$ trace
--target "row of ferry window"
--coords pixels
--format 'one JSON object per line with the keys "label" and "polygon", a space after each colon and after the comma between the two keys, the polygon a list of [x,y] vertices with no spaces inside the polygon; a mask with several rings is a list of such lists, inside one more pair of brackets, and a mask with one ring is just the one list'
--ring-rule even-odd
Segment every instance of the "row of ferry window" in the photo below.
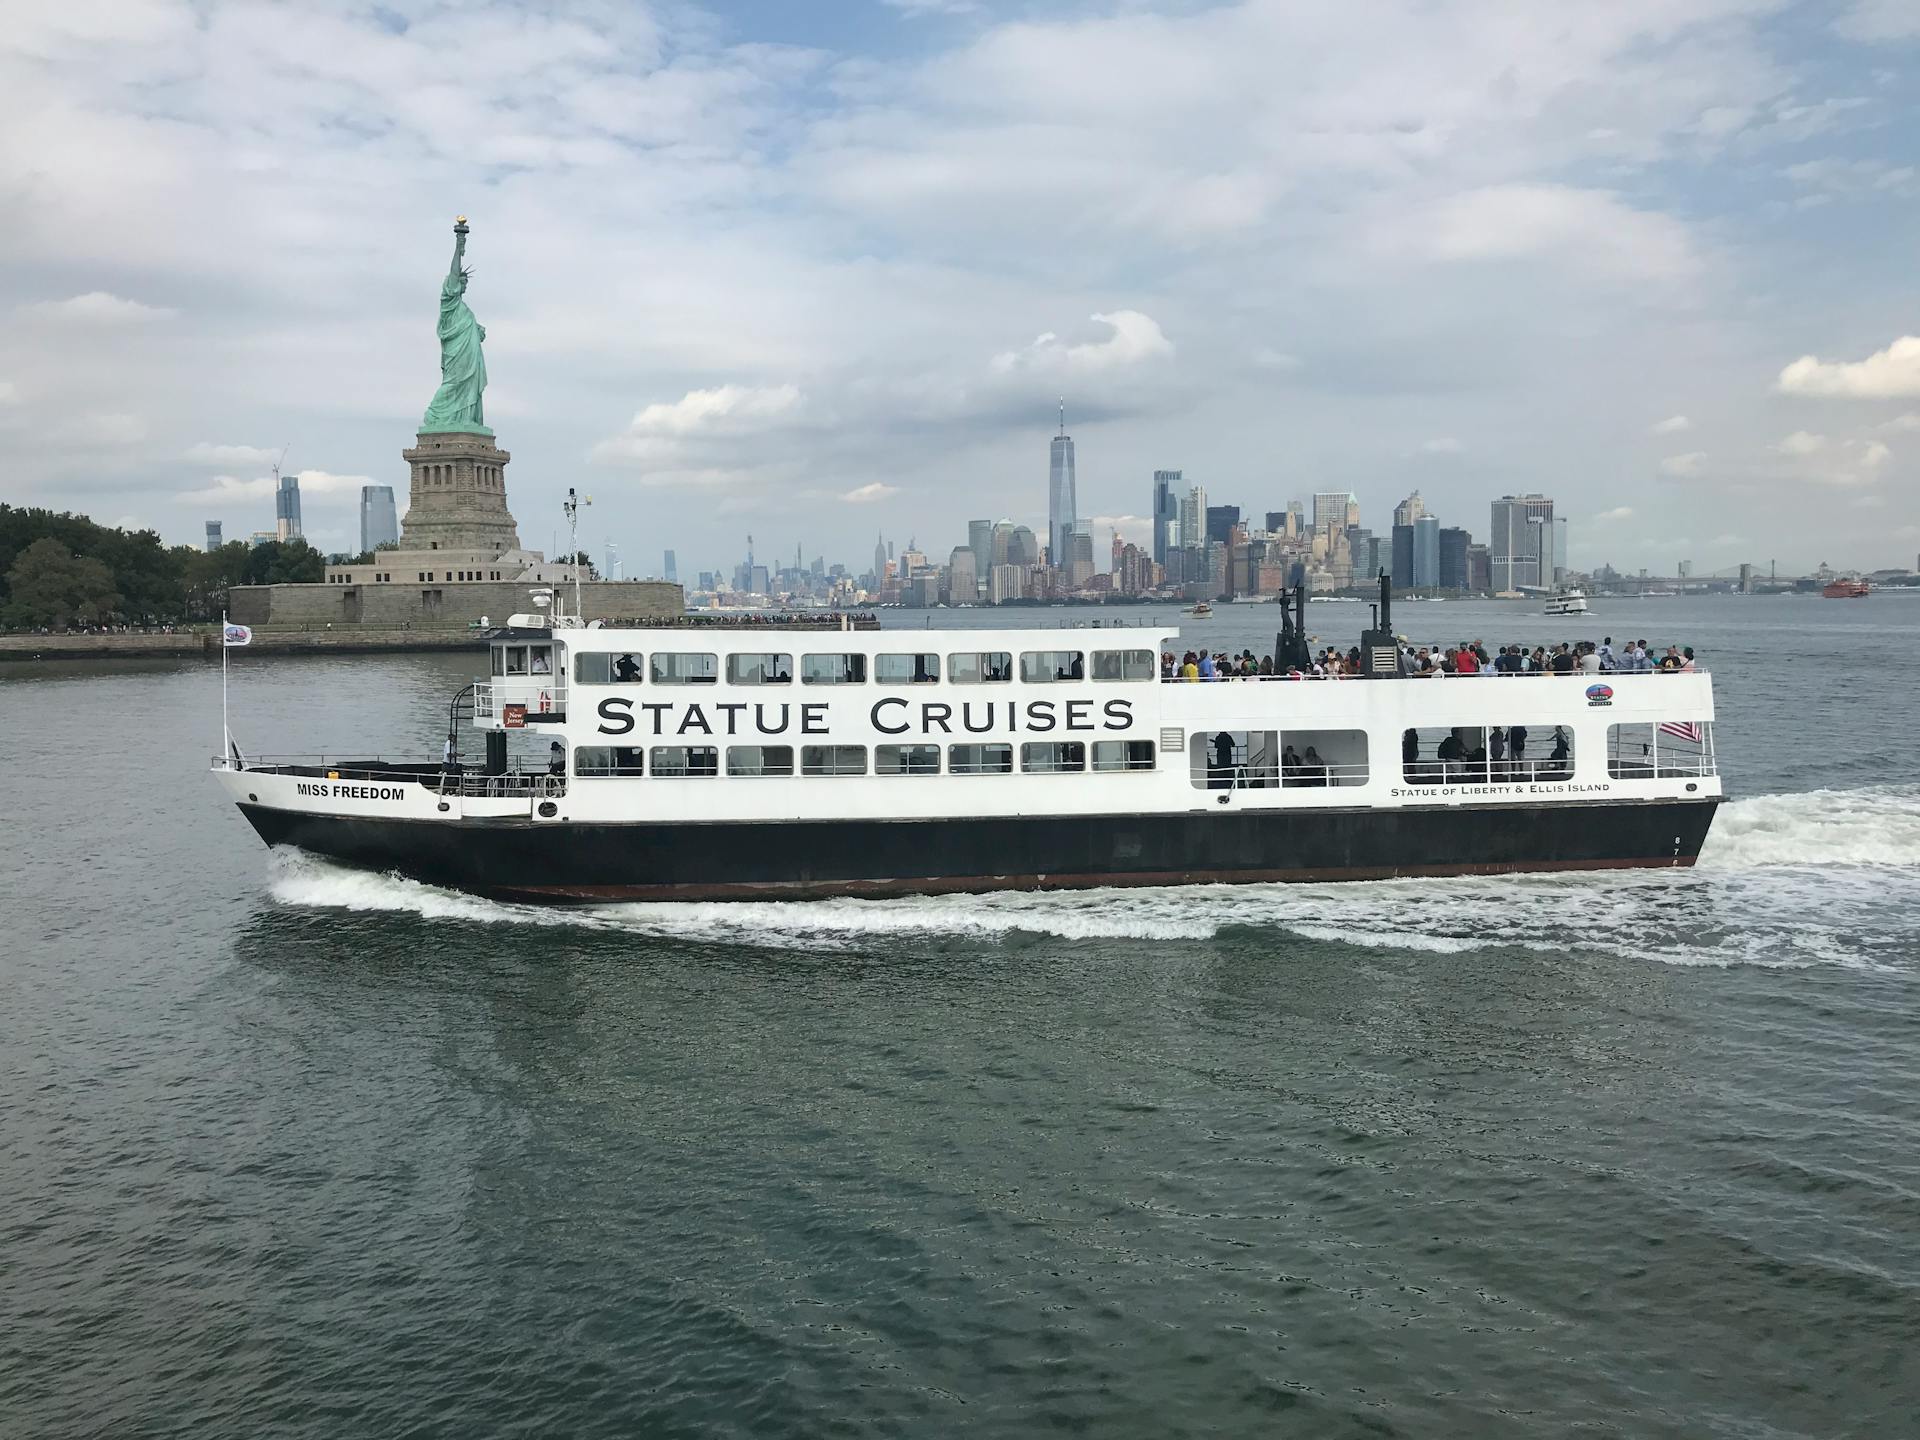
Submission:
{"label": "row of ferry window", "polygon": [[[716,746],[674,746],[638,747],[582,746],[574,750],[574,773],[577,778],[635,777],[645,774],[675,778],[718,776],[722,751]],[[1019,746],[1020,769],[1025,773],[1085,773],[1090,762],[1094,772],[1153,771],[1157,759],[1153,740],[1025,742]],[[800,776],[863,776],[869,773],[869,748],[861,745],[805,745],[797,748]],[[942,747],[932,744],[891,744],[872,747],[872,773],[884,776],[942,774]],[[1006,743],[955,743],[946,747],[946,773],[953,775],[1011,774],[1014,768],[1014,746]],[[795,774],[795,746],[742,745],[725,747],[726,773],[731,776],[790,776]]]}
{"label": "row of ferry window", "polygon": [[[720,678],[720,656],[705,652],[584,652],[575,654],[575,679],[582,684],[605,685],[640,683],[644,679],[656,684],[713,684]],[[872,682],[879,684],[933,684],[942,680],[943,657],[936,652],[866,654],[862,653],[800,654],[797,678],[802,685],[848,685]],[[796,671],[792,653],[733,653],[725,656],[725,677],[732,685],[776,685],[793,683]],[[1088,678],[1088,656],[1081,651],[1032,651],[1019,653],[1018,677],[1026,684],[1077,682]],[[1011,652],[954,652],[944,656],[946,680],[955,684],[1008,683],[1014,678],[1014,656]],[[1091,651],[1091,678],[1097,681],[1143,682],[1156,680],[1158,673],[1154,650],[1139,649]]]}

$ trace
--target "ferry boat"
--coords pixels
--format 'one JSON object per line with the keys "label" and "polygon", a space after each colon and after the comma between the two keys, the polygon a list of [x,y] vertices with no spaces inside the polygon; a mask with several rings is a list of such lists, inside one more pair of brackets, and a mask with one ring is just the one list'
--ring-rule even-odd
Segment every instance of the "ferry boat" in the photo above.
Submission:
{"label": "ferry boat", "polygon": [[1871,592],[1871,587],[1867,581],[1856,578],[1844,578],[1834,580],[1822,589],[1823,598],[1866,598]]}
{"label": "ferry boat", "polygon": [[[234,744],[213,762],[216,780],[264,841],[438,885],[520,901],[772,899],[1235,882],[1304,881],[1692,865],[1721,799],[1709,674],[1404,678],[1384,594],[1380,627],[1366,633],[1366,677],[1340,681],[1269,677],[1194,683],[1162,675],[1161,654],[1184,650],[1177,628],[946,630],[587,628],[565,618],[521,616],[488,637],[488,669],[452,707],[444,758],[245,757]],[[1277,656],[1305,656],[1304,595],[1284,607]]]}
{"label": "ferry boat", "polygon": [[1584,615],[1589,613],[1588,603],[1583,591],[1577,588],[1569,588],[1559,591],[1547,600],[1544,612],[1548,617]]}
{"label": "ferry boat", "polygon": [[1196,618],[1210,618],[1213,614],[1213,608],[1209,602],[1201,601],[1191,607],[1186,613]]}

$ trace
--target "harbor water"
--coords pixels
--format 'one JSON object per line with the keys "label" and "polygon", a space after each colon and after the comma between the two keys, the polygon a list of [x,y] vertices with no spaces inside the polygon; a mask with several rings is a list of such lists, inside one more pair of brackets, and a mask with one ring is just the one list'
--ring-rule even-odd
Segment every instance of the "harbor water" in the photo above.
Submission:
{"label": "harbor water", "polygon": [[[507,906],[263,849],[204,773],[219,736],[219,670],[199,662],[0,668],[13,820],[0,837],[0,976],[0,1434],[7,1437],[1101,1435],[1810,1437],[1913,1434],[1920,1398],[1920,783],[1911,737],[1920,595],[1843,602],[1806,597],[1597,601],[1585,620],[1494,602],[1400,606],[1395,627],[1417,642],[1636,638],[1693,645],[1716,677],[1718,754],[1732,794],[1694,871],[747,905]],[[245,749],[434,755],[472,655],[258,658],[234,652],[233,729]],[[1127,610],[1218,649],[1271,650],[1276,608],[1221,605],[1211,619]],[[888,626],[1059,625],[1071,611],[889,613]],[[1356,640],[1366,606],[1310,605],[1309,626],[1331,644]]]}

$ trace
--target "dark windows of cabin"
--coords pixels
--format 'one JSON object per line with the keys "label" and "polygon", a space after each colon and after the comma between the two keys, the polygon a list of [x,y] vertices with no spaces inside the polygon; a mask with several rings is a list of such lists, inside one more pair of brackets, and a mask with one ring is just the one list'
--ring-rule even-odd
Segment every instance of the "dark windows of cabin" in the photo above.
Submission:
{"label": "dark windows of cabin", "polygon": [[1079,741],[1043,741],[1039,742],[1024,742],[1021,747],[1022,770],[1027,773],[1071,773],[1084,771],[1086,767],[1086,745]]}
{"label": "dark windows of cabin", "polygon": [[1041,651],[1021,653],[1021,680],[1031,684],[1079,681],[1085,679],[1084,656],[1079,651]]}
{"label": "dark windows of cabin", "polygon": [[867,774],[867,747],[857,745],[801,746],[801,766],[803,776],[858,776]]}
{"label": "dark windows of cabin", "polygon": [[874,747],[874,773],[878,775],[936,775],[940,773],[940,748],[934,744],[885,744]]}
{"label": "dark windows of cabin", "polygon": [[940,677],[940,656],[930,653],[880,654],[874,657],[874,680],[880,684],[914,684],[937,683]]}
{"label": "dark windows of cabin", "polygon": [[574,749],[574,774],[582,778],[601,778],[639,776],[644,773],[644,752],[640,747],[582,746]]}
{"label": "dark windows of cabin", "polygon": [[1009,683],[1012,678],[1012,656],[1010,652],[956,652],[948,655],[948,679],[952,684]]}
{"label": "dark windows of cabin", "polygon": [[650,658],[649,676],[655,684],[714,684],[718,677],[717,655],[705,652],[654,652]]}
{"label": "dark windows of cabin", "polygon": [[807,654],[802,656],[801,680],[804,685],[827,685],[860,684],[865,682],[867,657],[862,653],[845,654]]}
{"label": "dark windows of cabin", "polygon": [[1092,746],[1092,769],[1097,772],[1134,771],[1152,771],[1156,764],[1155,742],[1149,739],[1097,741]]}
{"label": "dark windows of cabin", "polygon": [[575,680],[583,684],[631,684],[641,682],[644,669],[644,655],[628,652],[586,652],[575,654]]}
{"label": "dark windows of cabin", "polygon": [[955,775],[1008,774],[1013,769],[1011,744],[1002,743],[961,743],[949,745],[949,773]]}
{"label": "dark windows of cabin", "polygon": [[793,774],[793,749],[789,746],[771,746],[742,745],[727,747],[727,773],[731,776],[762,777],[774,776],[789,777]]}
{"label": "dark windows of cabin", "polygon": [[750,654],[729,654],[725,663],[728,683],[740,685],[766,685],[791,683],[793,672],[792,655],[783,653],[754,653]]}
{"label": "dark windows of cabin", "polygon": [[1141,649],[1137,650],[1097,650],[1092,653],[1092,678],[1097,681],[1154,681],[1158,675],[1156,655],[1153,650]]}
{"label": "dark windows of cabin", "polygon": [[1406,783],[1418,785],[1504,784],[1567,780],[1574,774],[1574,731],[1565,726],[1515,724],[1506,726],[1433,727],[1404,730],[1401,739],[1401,773]]}
{"label": "dark windows of cabin", "polygon": [[1192,731],[1188,740],[1191,784],[1198,789],[1322,788],[1365,784],[1369,775],[1367,735],[1361,730],[1306,729],[1281,731],[1198,730]]}
{"label": "dark windows of cabin", "polygon": [[656,778],[679,777],[710,777],[718,774],[719,751],[716,747],[696,746],[656,746],[651,749],[650,764],[652,773]]}
{"label": "dark windows of cabin", "polygon": [[505,645],[492,647],[493,675],[518,676],[523,675],[546,676],[553,674],[553,646],[544,642],[527,645]]}

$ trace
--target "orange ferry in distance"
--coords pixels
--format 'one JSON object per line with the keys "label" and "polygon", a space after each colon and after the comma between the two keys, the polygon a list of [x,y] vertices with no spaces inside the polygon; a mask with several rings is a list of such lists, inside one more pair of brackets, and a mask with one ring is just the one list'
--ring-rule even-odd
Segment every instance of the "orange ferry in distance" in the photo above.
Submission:
{"label": "orange ferry in distance", "polygon": [[1822,592],[1824,598],[1866,598],[1870,593],[1871,586],[1863,579],[1838,579],[1825,586]]}

